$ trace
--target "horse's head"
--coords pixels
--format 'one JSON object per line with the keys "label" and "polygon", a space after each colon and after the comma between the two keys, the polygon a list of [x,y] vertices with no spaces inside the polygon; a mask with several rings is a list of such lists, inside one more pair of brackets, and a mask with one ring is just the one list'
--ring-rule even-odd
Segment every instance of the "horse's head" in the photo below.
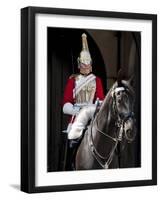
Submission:
{"label": "horse's head", "polygon": [[123,129],[119,128],[123,130],[127,139],[132,141],[136,132],[136,126],[134,112],[135,96],[133,88],[130,84],[130,81],[122,80],[118,81],[116,81],[108,92],[98,113],[96,119],[97,123],[99,126],[99,128],[105,132],[108,132],[109,135],[113,136],[114,133],[118,125],[118,127],[121,127],[122,125]]}
{"label": "horse's head", "polygon": [[123,122],[125,137],[130,141],[132,141],[136,133],[135,119],[134,114],[134,108],[135,98],[134,91],[130,84],[130,81],[121,80],[121,81],[115,83],[111,92],[112,97],[113,101],[113,107],[112,105],[113,112],[115,115],[115,119],[118,120],[118,119]]}
{"label": "horse's head", "polygon": [[111,92],[113,100],[113,107],[115,114],[119,115],[119,117],[124,118],[125,118],[131,114],[132,111],[133,113],[134,101],[134,93],[133,89],[130,85],[130,82],[128,81],[123,80],[115,83]]}

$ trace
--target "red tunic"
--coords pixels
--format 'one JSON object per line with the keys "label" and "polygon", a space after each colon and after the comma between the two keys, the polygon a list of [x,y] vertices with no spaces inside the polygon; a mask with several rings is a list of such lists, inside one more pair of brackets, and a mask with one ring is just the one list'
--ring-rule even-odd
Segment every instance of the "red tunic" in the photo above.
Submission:
{"label": "red tunic", "polygon": [[[64,92],[63,105],[68,102],[72,103],[73,104],[75,103],[75,99],[73,97],[73,90],[75,87],[75,78],[73,77],[71,78],[69,78],[66,85]],[[102,84],[101,79],[98,77],[96,77],[96,90],[95,94],[94,101],[98,98],[100,99],[98,100],[103,100],[105,96],[104,95]]]}

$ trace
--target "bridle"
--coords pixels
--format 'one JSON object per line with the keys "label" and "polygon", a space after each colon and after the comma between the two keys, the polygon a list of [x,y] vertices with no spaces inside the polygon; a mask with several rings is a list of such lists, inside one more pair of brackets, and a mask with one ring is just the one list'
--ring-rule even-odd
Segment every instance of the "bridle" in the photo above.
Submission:
{"label": "bridle", "polygon": [[[115,143],[115,144],[109,155],[109,156],[106,157],[101,155],[97,150],[94,144],[94,142],[92,133],[92,129],[93,127],[91,123],[90,128],[90,134],[88,134],[88,140],[89,146],[91,150],[93,156],[97,161],[102,168],[107,169],[109,168],[109,166],[113,159],[115,149],[116,149],[118,143],[118,139],[117,141],[116,139],[101,131],[97,129],[96,130],[101,133],[106,137],[108,137],[112,139]],[[90,139],[91,137],[91,141]]]}
{"label": "bridle", "polygon": [[[90,128],[90,132],[87,137],[88,137],[88,142],[93,156],[97,161],[102,168],[107,169],[108,169],[113,159],[114,155],[114,153],[118,145],[118,143],[122,141],[123,137],[130,143],[131,142],[135,139],[135,133],[134,136],[131,138],[127,136],[125,129],[125,123],[130,119],[135,119],[134,114],[133,112],[129,112],[127,115],[122,118],[119,115],[118,111],[115,106],[115,112],[117,115],[118,116],[116,121],[115,124],[117,131],[118,134],[114,134],[117,136],[115,137],[113,137],[109,135],[109,134],[102,131],[98,128],[98,123],[96,118],[93,118],[89,127]],[[96,148],[94,144],[94,138],[93,140],[92,130],[94,123],[95,121],[95,128],[97,132],[101,134],[105,137],[110,139],[115,143],[112,149],[107,157],[101,155]],[[116,101],[116,99],[113,100]],[[115,101],[114,103],[116,103]],[[89,133],[89,130],[88,131]]]}

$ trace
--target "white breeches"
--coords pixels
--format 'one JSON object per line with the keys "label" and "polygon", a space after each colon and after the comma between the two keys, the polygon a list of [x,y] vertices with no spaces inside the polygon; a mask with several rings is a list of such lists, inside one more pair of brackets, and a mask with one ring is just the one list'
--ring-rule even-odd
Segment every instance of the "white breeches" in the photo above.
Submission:
{"label": "white breeches", "polygon": [[82,135],[83,131],[87,124],[90,119],[92,119],[93,116],[96,109],[96,105],[95,104],[91,104],[93,105],[90,105],[83,107],[80,111],[71,127],[71,129],[68,134],[68,139],[76,139],[80,137]]}

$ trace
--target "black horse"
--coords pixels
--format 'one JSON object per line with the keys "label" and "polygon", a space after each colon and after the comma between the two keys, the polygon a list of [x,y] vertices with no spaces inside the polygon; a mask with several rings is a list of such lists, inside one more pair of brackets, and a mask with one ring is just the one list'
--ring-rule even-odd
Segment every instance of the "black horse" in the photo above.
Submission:
{"label": "black horse", "polygon": [[[133,89],[130,85],[129,81],[121,80],[123,81],[115,82],[114,84],[107,94],[98,112],[94,116],[86,130],[83,138],[79,147],[78,148],[75,159],[75,166],[76,170],[97,169],[104,168],[102,169],[115,168],[120,168],[120,156],[122,153],[126,154],[126,146],[134,140],[136,133],[136,122],[134,114],[134,107],[135,97]],[[125,164],[123,167],[129,166]]]}

